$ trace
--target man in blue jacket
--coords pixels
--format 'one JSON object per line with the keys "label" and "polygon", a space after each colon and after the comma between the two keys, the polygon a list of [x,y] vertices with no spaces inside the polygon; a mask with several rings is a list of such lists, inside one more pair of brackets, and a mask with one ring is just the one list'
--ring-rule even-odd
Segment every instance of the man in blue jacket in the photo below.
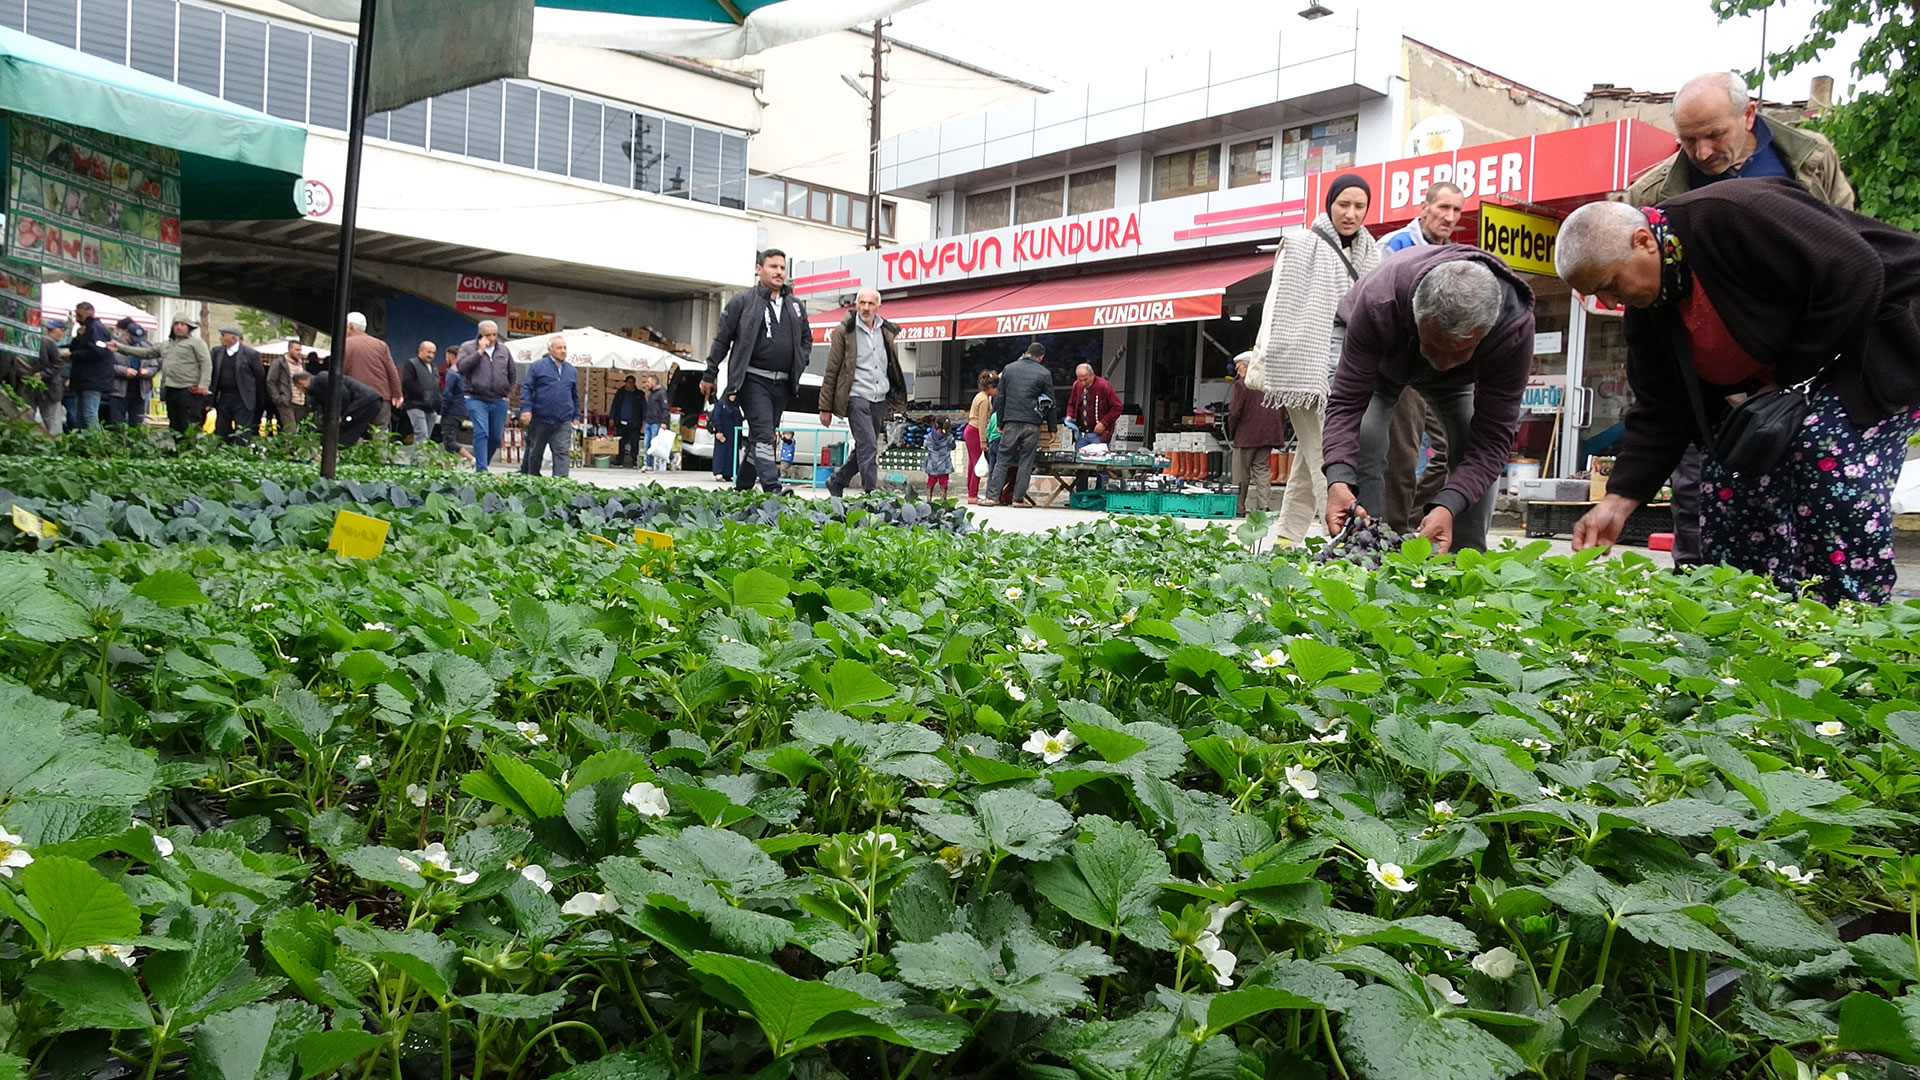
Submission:
{"label": "man in blue jacket", "polygon": [[77,415],[72,426],[83,428],[100,426],[102,402],[115,390],[118,363],[109,347],[113,340],[111,330],[97,317],[92,303],[80,302],[73,311],[73,336],[66,344],[70,357],[69,392],[77,398]]}
{"label": "man in blue jacket", "polygon": [[767,493],[783,492],[775,443],[779,421],[807,366],[813,344],[804,303],[795,297],[786,282],[787,266],[785,252],[768,248],[757,256],[757,285],[733,296],[724,306],[700,387],[703,396],[736,397],[747,424],[748,459],[756,466],[752,472],[741,470],[735,487],[745,490],[756,474]]}
{"label": "man in blue jacket", "polygon": [[522,392],[522,419],[526,435],[521,472],[535,476],[541,475],[541,459],[548,449],[552,450],[554,460],[552,475],[562,477],[569,475],[574,423],[582,418],[576,368],[566,361],[567,345],[563,337],[556,335],[550,340],[547,353],[530,365]]}

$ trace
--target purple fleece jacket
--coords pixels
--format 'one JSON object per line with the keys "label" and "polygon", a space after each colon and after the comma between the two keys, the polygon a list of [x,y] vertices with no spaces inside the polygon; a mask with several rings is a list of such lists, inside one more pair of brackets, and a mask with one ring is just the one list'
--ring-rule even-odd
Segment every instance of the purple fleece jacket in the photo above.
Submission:
{"label": "purple fleece jacket", "polygon": [[[1534,298],[1529,286],[1495,257],[1463,244],[1412,248],[1396,254],[1360,280],[1339,303],[1335,325],[1345,329],[1340,361],[1334,376],[1324,422],[1323,466],[1326,482],[1356,485],[1361,421],[1376,390],[1396,393],[1403,388],[1444,392],[1470,387],[1474,390],[1474,412],[1467,447],[1451,465],[1448,482],[1434,500],[1458,516],[1492,486],[1508,464],[1524,389],[1530,372],[1535,329]],[[1487,265],[1509,290],[1500,316],[1467,363],[1446,372],[1436,371],[1420,353],[1411,296],[1426,273],[1440,263],[1466,259]]]}

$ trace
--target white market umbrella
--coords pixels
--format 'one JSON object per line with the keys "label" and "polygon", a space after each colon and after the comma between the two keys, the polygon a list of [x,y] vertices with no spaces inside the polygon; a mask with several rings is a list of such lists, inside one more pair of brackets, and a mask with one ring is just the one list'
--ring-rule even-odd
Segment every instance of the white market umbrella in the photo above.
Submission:
{"label": "white market umbrella", "polygon": [[43,320],[49,316],[70,320],[71,311],[82,301],[94,305],[95,315],[110,326],[129,316],[152,335],[158,331],[158,320],[156,316],[113,296],[86,289],[63,281],[48,281],[42,284],[40,311]]}
{"label": "white market umbrella", "polygon": [[694,362],[636,340],[591,327],[564,330],[557,334],[544,334],[509,340],[507,344],[517,364],[529,364],[544,354],[550,341],[557,336],[567,341],[568,361],[581,368],[614,368],[627,371],[665,373],[684,366],[693,366]]}

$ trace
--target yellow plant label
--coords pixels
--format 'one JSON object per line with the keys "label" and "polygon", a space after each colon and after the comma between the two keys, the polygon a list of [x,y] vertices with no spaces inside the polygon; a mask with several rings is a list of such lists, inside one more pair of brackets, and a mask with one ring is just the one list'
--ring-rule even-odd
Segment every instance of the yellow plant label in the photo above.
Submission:
{"label": "yellow plant label", "polygon": [[343,510],[338,513],[327,548],[348,557],[370,559],[378,557],[383,550],[390,528],[390,523],[384,520]]}
{"label": "yellow plant label", "polygon": [[52,521],[42,518],[17,505],[13,505],[11,519],[14,526],[24,533],[39,538],[55,538],[59,536],[59,527]]}
{"label": "yellow plant label", "polygon": [[592,533],[587,534],[589,538],[610,547],[618,547],[614,542],[602,536]]}
{"label": "yellow plant label", "polygon": [[643,529],[635,528],[634,537],[637,543],[648,545],[660,549],[671,549],[674,545],[673,538],[665,533]]}

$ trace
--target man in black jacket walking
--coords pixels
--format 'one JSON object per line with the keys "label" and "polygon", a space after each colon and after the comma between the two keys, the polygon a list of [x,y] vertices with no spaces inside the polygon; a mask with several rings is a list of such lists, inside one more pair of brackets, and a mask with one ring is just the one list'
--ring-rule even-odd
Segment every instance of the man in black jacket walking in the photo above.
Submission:
{"label": "man in black jacket walking", "polygon": [[423,445],[431,441],[441,407],[441,386],[433,368],[438,349],[433,341],[421,341],[414,357],[402,362],[399,367],[403,397],[403,408],[409,420],[415,446]]}
{"label": "man in black jacket walking", "polygon": [[775,248],[760,252],[757,261],[758,285],[733,296],[724,307],[701,385],[702,394],[711,397],[717,385],[722,396],[736,395],[747,425],[748,447],[756,472],[742,474],[736,485],[741,491],[751,485],[750,477],[757,474],[768,493],[782,492],[776,446],[778,422],[808,363],[813,340],[804,303],[793,296],[786,282],[786,255]]}
{"label": "man in black jacket walking", "polygon": [[996,497],[1002,492],[1010,468],[1016,472],[1012,499],[1015,504],[1034,505],[1028,497],[1028,486],[1037,452],[1041,425],[1053,418],[1053,377],[1042,361],[1046,349],[1038,342],[1033,342],[1021,357],[1002,371],[994,409],[999,416],[1000,446],[986,489]]}

